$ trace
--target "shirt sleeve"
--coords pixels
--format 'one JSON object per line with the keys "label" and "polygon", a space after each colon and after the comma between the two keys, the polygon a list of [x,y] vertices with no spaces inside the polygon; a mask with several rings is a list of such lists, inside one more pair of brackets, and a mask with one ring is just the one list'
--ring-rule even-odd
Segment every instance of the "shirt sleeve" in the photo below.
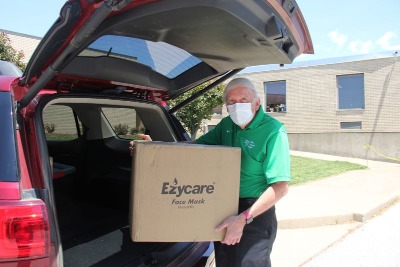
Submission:
{"label": "shirt sleeve", "polygon": [[267,142],[267,155],[263,163],[263,167],[265,172],[265,176],[268,184],[272,184],[278,182],[284,182],[282,181],[290,182],[291,173],[290,170],[290,152],[288,139],[286,131],[283,125],[279,130],[272,134]]}

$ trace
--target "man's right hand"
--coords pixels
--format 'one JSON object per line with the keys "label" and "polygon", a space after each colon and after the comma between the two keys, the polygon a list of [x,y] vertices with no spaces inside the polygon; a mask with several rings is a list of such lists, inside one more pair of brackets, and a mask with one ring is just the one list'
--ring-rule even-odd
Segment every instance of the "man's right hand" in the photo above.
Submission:
{"label": "man's right hand", "polygon": [[[152,141],[151,137],[148,135],[142,134],[138,134],[137,137],[142,139],[146,141]],[[129,146],[129,148],[131,156],[133,156],[134,148],[134,141],[130,141]]]}

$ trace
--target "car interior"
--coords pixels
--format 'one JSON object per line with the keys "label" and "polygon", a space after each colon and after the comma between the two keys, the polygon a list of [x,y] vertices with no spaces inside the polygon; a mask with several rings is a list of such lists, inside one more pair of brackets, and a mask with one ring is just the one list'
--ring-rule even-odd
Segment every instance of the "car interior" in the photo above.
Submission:
{"label": "car interior", "polygon": [[[137,133],[151,134],[154,140],[174,142],[180,133],[174,128],[169,115],[157,103],[146,101],[136,102],[116,97],[100,97],[68,96],[62,97],[54,95],[45,97],[40,101],[42,112],[37,117],[38,122],[43,124],[43,133],[46,137],[46,147],[42,156],[47,154],[52,163],[53,175],[52,181],[57,215],[63,249],[64,262],[65,266],[106,266],[111,262],[118,265],[133,264],[140,266],[140,262],[164,262],[188,248],[188,243],[136,243],[131,241],[129,227],[129,205],[132,157],[129,151],[129,143]],[[121,125],[127,125],[125,131],[120,131]],[[192,246],[199,246],[193,242]]]}

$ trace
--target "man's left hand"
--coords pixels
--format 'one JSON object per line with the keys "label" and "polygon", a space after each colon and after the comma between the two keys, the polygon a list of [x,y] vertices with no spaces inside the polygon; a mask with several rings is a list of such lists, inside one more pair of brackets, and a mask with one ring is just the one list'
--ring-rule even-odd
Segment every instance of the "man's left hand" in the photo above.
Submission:
{"label": "man's left hand", "polygon": [[244,215],[240,214],[236,216],[231,216],[224,220],[221,224],[217,226],[215,230],[219,232],[226,228],[226,233],[224,239],[220,242],[227,245],[234,245],[240,242],[240,240],[242,236],[244,227],[246,224],[246,219]]}

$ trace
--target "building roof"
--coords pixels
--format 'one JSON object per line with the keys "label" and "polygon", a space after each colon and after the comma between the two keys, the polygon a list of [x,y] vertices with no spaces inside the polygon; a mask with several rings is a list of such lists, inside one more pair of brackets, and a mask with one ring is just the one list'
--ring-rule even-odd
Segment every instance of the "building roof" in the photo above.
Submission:
{"label": "building roof", "polygon": [[295,62],[291,64],[287,64],[283,66],[277,65],[269,65],[249,67],[240,72],[240,74],[247,73],[253,73],[271,71],[298,68],[317,66],[324,65],[344,63],[349,62],[353,62],[366,60],[386,58],[392,57],[397,58],[398,52],[389,51],[391,52],[384,52],[372,54],[357,55],[353,56],[342,57],[323,59],[316,60],[304,61]]}
{"label": "building roof", "polygon": [[41,37],[34,36],[15,32],[2,29],[0,29],[0,32],[2,32],[6,33],[11,42],[12,47],[17,51],[21,51],[24,53],[24,57],[22,61],[26,64],[29,60],[34,51],[41,40]]}

